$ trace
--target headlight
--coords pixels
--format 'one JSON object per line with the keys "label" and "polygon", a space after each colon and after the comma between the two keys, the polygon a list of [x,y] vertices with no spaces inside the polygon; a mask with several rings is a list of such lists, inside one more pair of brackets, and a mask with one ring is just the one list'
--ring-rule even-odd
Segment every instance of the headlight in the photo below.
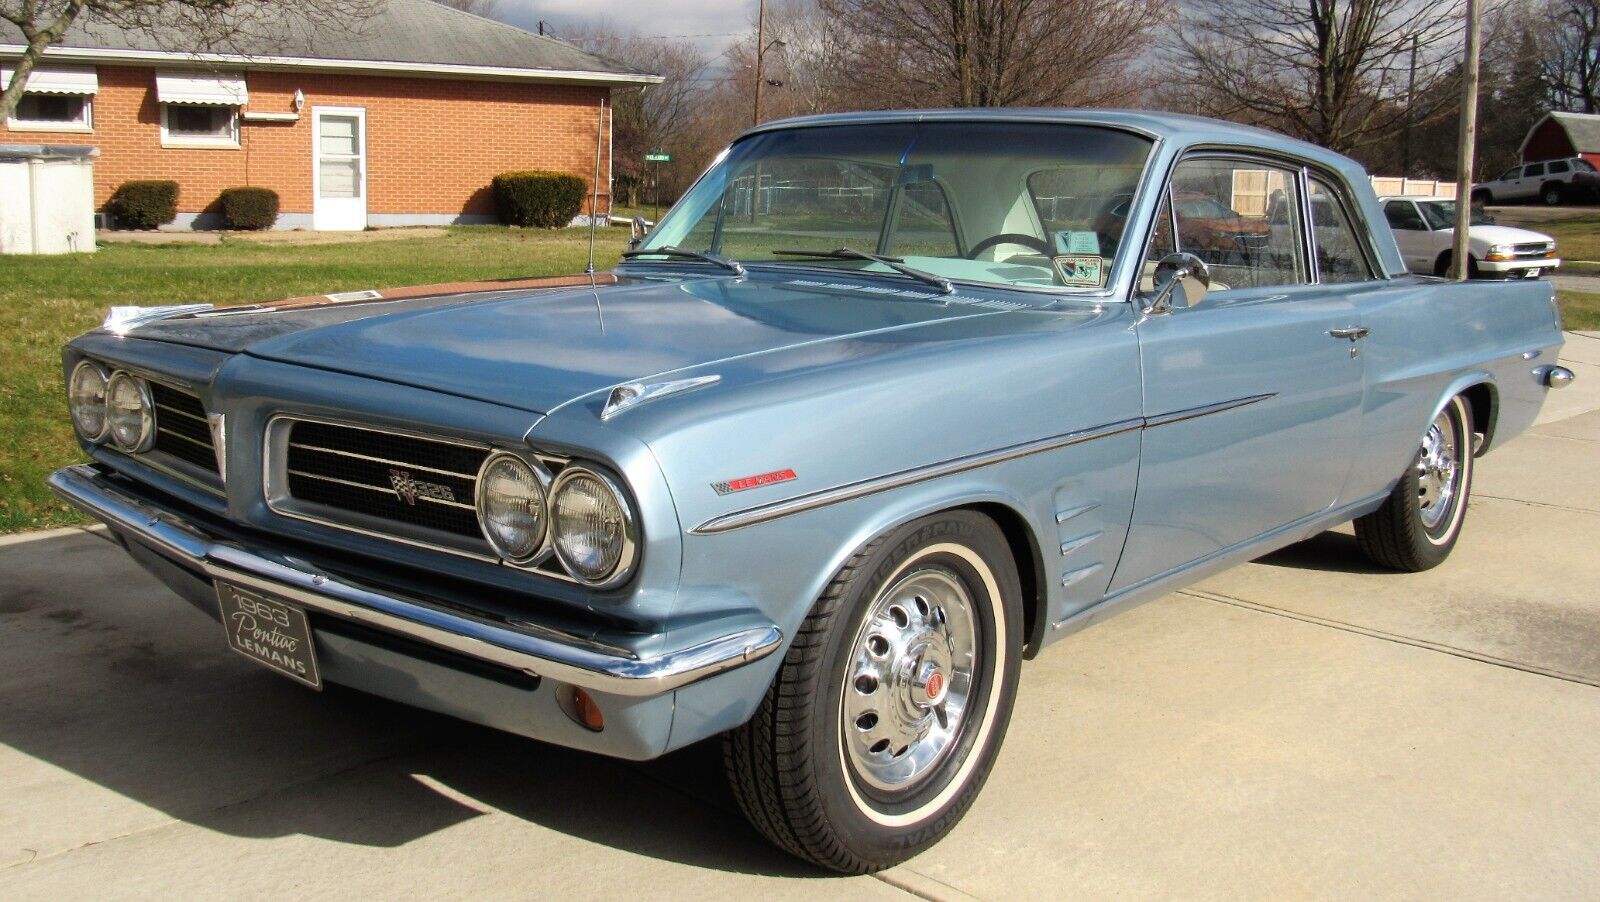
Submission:
{"label": "headlight", "polygon": [[92,443],[102,442],[106,436],[108,418],[106,409],[107,375],[101,367],[90,361],[85,360],[77,364],[71,372],[68,387],[69,411],[75,427],[83,438]]}
{"label": "headlight", "polygon": [[596,471],[574,464],[567,467],[556,480],[551,493],[553,544],[556,555],[572,576],[591,585],[609,586],[621,582],[632,568],[635,551],[635,527],[628,503],[614,482]]}
{"label": "headlight", "polygon": [[499,453],[488,458],[480,471],[477,486],[476,506],[481,528],[485,537],[502,557],[514,563],[525,563],[533,559],[543,547],[549,521],[546,492],[550,477],[544,471],[509,453]]}
{"label": "headlight", "polygon": [[153,443],[155,428],[155,414],[148,387],[143,380],[124,371],[118,371],[111,376],[106,389],[106,414],[111,438],[121,450],[132,454],[147,451]]}
{"label": "headlight", "polygon": [[1514,250],[1512,245],[1502,244],[1491,246],[1488,250],[1489,256],[1511,256]]}

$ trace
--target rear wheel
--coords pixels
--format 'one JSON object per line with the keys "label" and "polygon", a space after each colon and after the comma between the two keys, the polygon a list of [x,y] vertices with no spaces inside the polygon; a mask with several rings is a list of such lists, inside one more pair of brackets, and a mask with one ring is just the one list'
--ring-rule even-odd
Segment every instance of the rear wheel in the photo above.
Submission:
{"label": "rear wheel", "polygon": [[1423,436],[1419,452],[1380,509],[1354,521],[1356,536],[1365,554],[1376,563],[1397,570],[1415,572],[1429,569],[1446,560],[1458,538],[1466,515],[1473,468],[1471,411],[1464,398],[1456,395],[1435,418]]}
{"label": "rear wheel", "polygon": [[1564,198],[1564,192],[1562,186],[1558,184],[1552,184],[1544,187],[1541,192],[1541,198],[1544,204],[1550,206],[1557,206],[1561,204]]}
{"label": "rear wheel", "polygon": [[975,513],[957,510],[909,523],[867,546],[842,568],[804,623],[755,717],[725,737],[724,757],[733,792],[747,817],[775,844],[804,859],[835,871],[861,873],[892,866],[935,843],[960,820],[979,792],[999,750],[1011,713],[1020,664],[1022,615],[1019,582],[1006,539],[992,521]]}

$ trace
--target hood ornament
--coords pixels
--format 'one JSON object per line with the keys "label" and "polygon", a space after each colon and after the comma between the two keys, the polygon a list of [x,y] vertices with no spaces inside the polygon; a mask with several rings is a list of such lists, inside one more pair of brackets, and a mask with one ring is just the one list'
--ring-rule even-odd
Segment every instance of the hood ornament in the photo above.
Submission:
{"label": "hood ornament", "polygon": [[705,376],[649,383],[637,382],[626,383],[613,388],[601,412],[601,418],[606,419],[633,407],[658,398],[711,385],[720,381],[720,375]]}

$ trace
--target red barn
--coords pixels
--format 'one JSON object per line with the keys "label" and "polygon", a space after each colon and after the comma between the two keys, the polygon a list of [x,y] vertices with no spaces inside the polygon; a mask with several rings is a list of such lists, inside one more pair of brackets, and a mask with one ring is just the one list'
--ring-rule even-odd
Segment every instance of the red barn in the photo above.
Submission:
{"label": "red barn", "polygon": [[1529,132],[1520,149],[1521,158],[1524,163],[1575,157],[1582,157],[1600,169],[1600,115],[1564,112],[1550,112],[1537,122]]}

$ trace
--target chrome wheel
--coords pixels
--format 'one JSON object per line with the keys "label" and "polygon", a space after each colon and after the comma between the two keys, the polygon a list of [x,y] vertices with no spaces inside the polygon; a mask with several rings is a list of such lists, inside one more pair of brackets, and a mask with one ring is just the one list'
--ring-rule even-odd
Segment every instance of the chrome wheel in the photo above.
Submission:
{"label": "chrome wheel", "polygon": [[909,790],[937,769],[957,743],[972,691],[977,662],[977,620],[970,592],[954,571],[940,565],[917,568],[883,590],[874,600],[853,643],[841,708],[841,739],[856,775],[880,792]]}
{"label": "chrome wheel", "polygon": [[1456,497],[1460,471],[1460,449],[1456,430],[1447,411],[1440,413],[1425,434],[1417,461],[1419,513],[1424,526],[1430,531],[1437,529],[1446,518]]}

